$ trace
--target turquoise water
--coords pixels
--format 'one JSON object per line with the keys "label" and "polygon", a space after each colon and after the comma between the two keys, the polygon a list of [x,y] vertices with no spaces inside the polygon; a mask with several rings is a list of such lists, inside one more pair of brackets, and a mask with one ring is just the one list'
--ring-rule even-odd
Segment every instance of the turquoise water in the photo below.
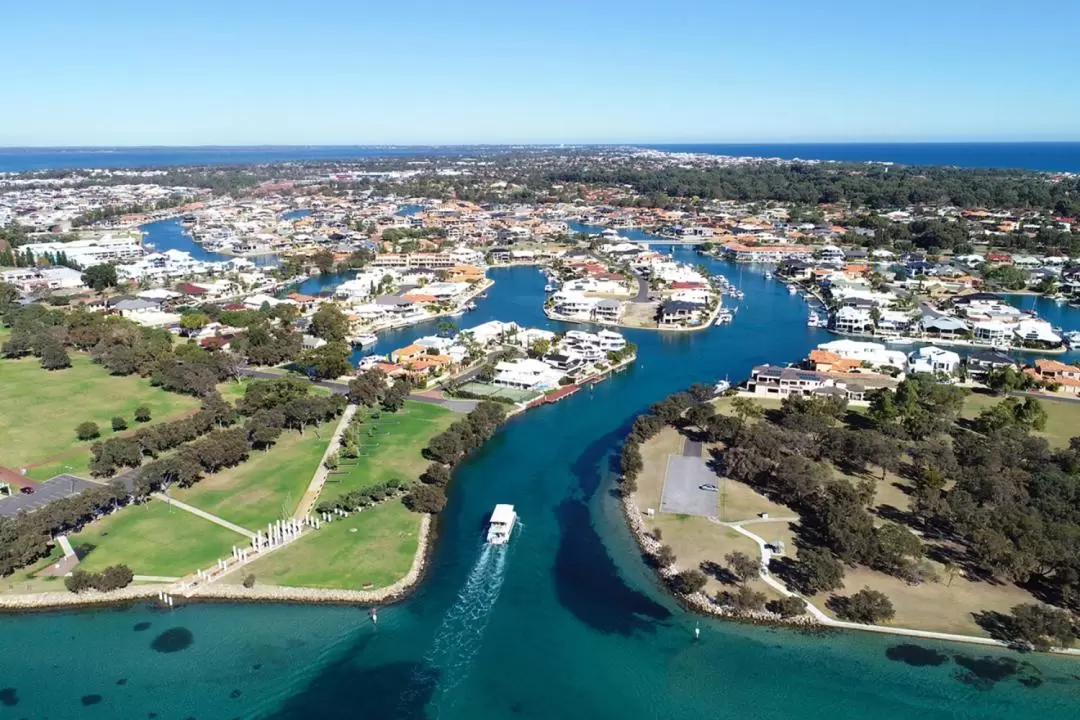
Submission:
{"label": "turquoise water", "polygon": [[[378,626],[371,625],[365,608],[252,605],[194,605],[163,612],[143,607],[0,618],[0,718],[233,718],[487,718],[694,719],[718,717],[826,719],[847,718],[1076,718],[1080,692],[1080,665],[1068,659],[1010,654],[973,647],[919,641],[922,652],[903,649],[904,640],[860,633],[811,635],[702,619],[683,611],[660,590],[639,557],[611,491],[613,452],[632,417],[656,400],[691,383],[743,378],[754,363],[793,361],[828,335],[805,326],[806,304],[752,270],[705,260],[747,291],[734,324],[688,335],[627,332],[641,350],[637,366],[590,390],[512,420],[457,472],[428,575],[412,598],[380,610]],[[540,310],[544,278],[533,268],[493,270],[497,283],[463,325],[494,318],[550,327]],[[485,550],[480,540],[486,516],[497,502],[515,503],[523,525],[505,550]],[[414,328],[384,340],[391,347],[425,330]],[[677,251],[681,259],[700,261],[690,251]]]}

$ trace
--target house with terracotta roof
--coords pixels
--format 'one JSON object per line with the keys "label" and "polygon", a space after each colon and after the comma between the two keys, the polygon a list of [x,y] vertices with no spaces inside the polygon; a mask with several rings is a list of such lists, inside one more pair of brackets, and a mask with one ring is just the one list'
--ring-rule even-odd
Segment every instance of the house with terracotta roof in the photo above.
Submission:
{"label": "house with terracotta roof", "polygon": [[826,350],[816,349],[811,351],[805,364],[809,369],[821,372],[827,372],[848,373],[860,368],[862,364],[859,360],[851,358],[845,358],[836,353]]}
{"label": "house with terracotta roof", "polygon": [[1052,359],[1038,359],[1031,368],[1025,369],[1030,375],[1043,382],[1056,384],[1060,386],[1059,391],[1064,393],[1075,394],[1080,394],[1080,367],[1068,364]]}
{"label": "house with terracotta roof", "polygon": [[427,347],[417,344],[411,344],[402,348],[392,351],[390,358],[392,362],[401,365],[405,365],[412,361],[419,359],[425,355],[427,351]]}

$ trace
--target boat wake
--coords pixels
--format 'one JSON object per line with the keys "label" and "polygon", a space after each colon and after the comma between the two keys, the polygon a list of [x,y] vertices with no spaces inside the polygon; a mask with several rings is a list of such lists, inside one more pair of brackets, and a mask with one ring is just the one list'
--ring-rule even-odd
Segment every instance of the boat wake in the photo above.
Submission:
{"label": "boat wake", "polygon": [[433,687],[433,701],[453,690],[466,679],[473,660],[480,649],[490,613],[497,601],[505,573],[508,546],[485,544],[462,589],[437,630],[431,647],[423,658],[423,666],[412,688]]}

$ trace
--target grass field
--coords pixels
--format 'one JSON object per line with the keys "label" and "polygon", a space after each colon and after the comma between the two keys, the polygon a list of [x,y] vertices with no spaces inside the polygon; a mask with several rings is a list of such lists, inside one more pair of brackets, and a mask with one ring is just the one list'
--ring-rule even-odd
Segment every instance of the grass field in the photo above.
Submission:
{"label": "grass field", "polygon": [[[408,400],[403,411],[398,413],[382,413],[378,420],[369,420],[360,426],[359,442],[363,455],[355,460],[343,459],[338,472],[330,475],[320,497],[320,501],[332,501],[348,491],[376,485],[395,477],[410,481],[415,480],[428,464],[421,454],[429,439],[446,428],[461,416],[435,405]],[[370,417],[370,413],[362,409],[356,416]]]}
{"label": "grass field", "polygon": [[294,431],[285,431],[278,442],[268,452],[254,451],[248,460],[240,465],[205,478],[191,488],[173,490],[170,494],[180,500],[256,532],[271,521],[292,515],[318,466],[336,426],[336,420],[320,426],[318,436],[313,429],[308,429],[303,436]]}
{"label": "grass field", "polygon": [[120,563],[127,565],[135,574],[170,576],[180,576],[211,565],[218,559],[229,555],[233,546],[247,546],[250,542],[243,536],[158,500],[153,500],[145,504],[128,507],[93,523],[70,539],[80,556],[88,551],[79,566],[93,572]]}
{"label": "grass field", "polygon": [[174,418],[198,407],[198,401],[192,397],[167,392],[150,386],[149,380],[132,376],[124,377],[111,376],[103,367],[94,364],[85,356],[72,354],[72,368],[48,372],[41,369],[36,358],[0,361],[0,393],[4,406],[0,418],[0,463],[11,468],[40,465],[29,472],[32,479],[43,480],[61,471],[85,473],[91,442],[79,442],[75,435],[75,426],[84,421],[97,422],[105,439],[113,434],[110,423],[112,416],[123,416],[131,427],[137,426],[133,418],[135,408],[143,404],[151,409],[153,422]]}
{"label": "grass field", "polygon": [[528,401],[540,396],[542,393],[505,387],[479,382],[470,382],[461,386],[460,390],[474,395],[492,398],[498,397],[502,398],[506,398],[516,402],[523,402]]}
{"label": "grass field", "polygon": [[[244,396],[246,389],[255,379],[247,377],[242,377],[239,381],[229,380],[218,384],[217,389],[224,399],[234,404]],[[313,384],[311,388],[311,394],[316,395],[329,395],[331,391],[319,386]]]}
{"label": "grass field", "polygon": [[[1066,447],[1071,437],[1080,435],[1080,402],[1042,397],[1037,398],[1048,415],[1045,431],[1034,433],[1047,439],[1052,447]],[[972,393],[966,398],[962,412],[962,417],[970,419],[975,418],[980,412],[1001,402],[1005,398],[981,393]]]}
{"label": "grass field", "polygon": [[255,561],[233,578],[237,583],[249,574],[255,574],[257,584],[360,590],[384,587],[392,584],[404,576],[410,568],[418,546],[419,515],[410,512],[400,502],[395,500],[332,522],[264,558]]}

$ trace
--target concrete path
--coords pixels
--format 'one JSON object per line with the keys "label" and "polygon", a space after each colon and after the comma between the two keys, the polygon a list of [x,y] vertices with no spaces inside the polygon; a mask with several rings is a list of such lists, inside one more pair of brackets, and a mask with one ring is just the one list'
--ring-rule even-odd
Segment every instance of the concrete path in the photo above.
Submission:
{"label": "concrete path", "polygon": [[[822,625],[835,628],[920,638],[1010,648],[1009,644],[992,638],[921,630],[899,627],[866,624],[836,620],[798,594],[790,590],[782,583],[769,574],[768,565],[773,553],[764,539],[743,527],[748,524],[771,522],[789,522],[798,518],[759,519],[734,522],[722,522],[715,518],[710,518],[711,522],[728,527],[753,540],[757,543],[761,552],[762,570],[761,579],[767,584],[781,594],[788,597],[801,597],[806,603],[807,611]],[[1054,649],[1061,654],[1080,655],[1080,649]]]}
{"label": "concrete path", "polygon": [[134,575],[133,577],[134,581],[143,582],[151,582],[172,583],[178,581],[180,578],[168,576],[142,575]]}
{"label": "concrete path", "polygon": [[327,478],[329,473],[326,463],[327,459],[339,449],[341,437],[358,409],[357,405],[350,404],[345,409],[304,495],[294,513],[294,518],[302,519],[311,514]]}
{"label": "concrete path", "polygon": [[212,514],[168,496],[163,493],[154,493],[152,497],[163,501],[183,510],[240,534],[250,539],[255,537],[255,533],[240,526],[230,522]]}
{"label": "concrete path", "polygon": [[76,554],[66,535],[62,535],[55,538],[64,552],[65,557],[74,557]]}

